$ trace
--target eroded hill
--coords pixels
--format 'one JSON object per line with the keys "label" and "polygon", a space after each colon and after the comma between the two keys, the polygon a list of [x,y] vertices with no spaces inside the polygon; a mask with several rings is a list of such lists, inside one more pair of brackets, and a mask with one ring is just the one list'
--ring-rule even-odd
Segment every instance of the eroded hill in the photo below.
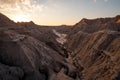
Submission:
{"label": "eroded hill", "polygon": [[116,77],[119,75],[120,69],[120,48],[120,24],[118,21],[120,20],[120,16],[117,16],[113,18],[101,18],[90,20],[84,19],[75,25],[74,26],[68,37],[68,41],[66,44],[67,49],[69,52],[71,62],[77,67],[79,76],[81,80],[113,80],[115,79],[120,80]]}

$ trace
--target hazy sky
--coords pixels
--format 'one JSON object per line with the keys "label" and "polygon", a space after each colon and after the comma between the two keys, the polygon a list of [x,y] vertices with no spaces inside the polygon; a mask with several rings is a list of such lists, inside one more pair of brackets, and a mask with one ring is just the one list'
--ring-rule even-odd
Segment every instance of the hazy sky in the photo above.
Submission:
{"label": "hazy sky", "polygon": [[44,25],[60,25],[65,24],[70,25],[74,24],[78,22],[83,18],[88,18],[105,17],[110,17],[115,16],[119,14],[120,16],[120,0],[0,0],[0,12],[6,15],[11,19],[17,22],[18,21],[33,21],[37,24]]}

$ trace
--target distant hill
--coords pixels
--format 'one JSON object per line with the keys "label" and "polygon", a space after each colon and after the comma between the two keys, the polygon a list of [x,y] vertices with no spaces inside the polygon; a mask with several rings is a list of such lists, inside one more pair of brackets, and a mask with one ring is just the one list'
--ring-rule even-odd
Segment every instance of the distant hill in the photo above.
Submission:
{"label": "distant hill", "polygon": [[101,30],[109,29],[110,30],[120,31],[120,26],[119,28],[120,24],[120,15],[117,16],[112,18],[104,18],[90,19],[85,19],[85,18],[81,20],[81,21],[76,24],[75,24],[73,29],[75,29],[71,32],[76,32],[80,30],[81,31],[82,31],[86,32],[91,33]]}

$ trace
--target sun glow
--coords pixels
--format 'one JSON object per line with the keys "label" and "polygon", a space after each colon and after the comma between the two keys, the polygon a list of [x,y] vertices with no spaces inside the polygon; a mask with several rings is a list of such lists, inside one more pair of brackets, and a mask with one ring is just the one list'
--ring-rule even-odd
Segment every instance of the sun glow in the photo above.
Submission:
{"label": "sun glow", "polygon": [[24,15],[19,15],[15,16],[13,20],[16,22],[29,22],[30,21],[28,16]]}

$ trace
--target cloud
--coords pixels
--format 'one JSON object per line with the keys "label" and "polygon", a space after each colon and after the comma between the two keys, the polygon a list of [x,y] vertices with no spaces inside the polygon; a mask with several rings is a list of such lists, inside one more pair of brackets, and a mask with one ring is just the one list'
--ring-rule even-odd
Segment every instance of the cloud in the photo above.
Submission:
{"label": "cloud", "polygon": [[0,0],[0,13],[1,11],[4,15],[5,14],[11,18],[13,18],[14,20],[15,16],[24,15],[26,15],[28,17],[34,16],[36,14],[40,14],[44,7],[45,6],[41,3],[40,5],[40,2],[42,2],[42,0],[39,0],[39,1],[38,3],[38,0],[4,0]]}
{"label": "cloud", "polygon": [[23,2],[25,0],[0,0],[0,3],[3,4],[3,3],[6,4],[14,4]]}
{"label": "cloud", "polygon": [[[97,2],[99,0],[94,0],[92,1]],[[102,0],[106,2],[110,0]]]}
{"label": "cloud", "polygon": [[1,11],[5,12],[3,11],[8,12],[12,12],[10,11],[15,12],[24,12],[22,13],[29,12],[33,12],[33,10],[36,11],[34,10],[41,11],[42,11],[42,9],[44,5],[37,3],[37,0],[0,0],[0,11]]}
{"label": "cloud", "polygon": [[95,2],[98,0],[93,0]]}
{"label": "cloud", "polygon": [[106,2],[110,0],[104,0]]}

